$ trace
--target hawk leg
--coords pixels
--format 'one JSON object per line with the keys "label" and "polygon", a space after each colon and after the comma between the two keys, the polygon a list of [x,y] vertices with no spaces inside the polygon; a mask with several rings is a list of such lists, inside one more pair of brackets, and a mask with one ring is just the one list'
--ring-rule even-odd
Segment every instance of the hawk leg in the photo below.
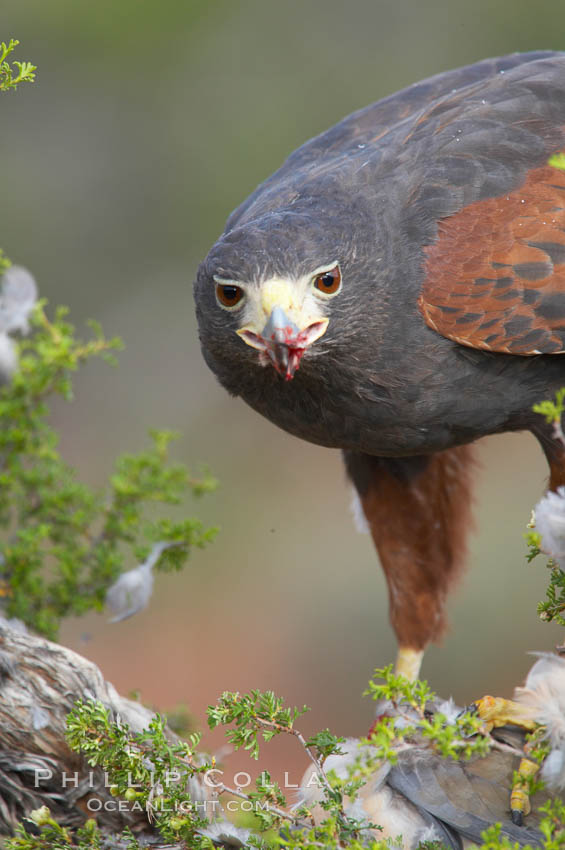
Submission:
{"label": "hawk leg", "polygon": [[397,670],[412,679],[417,678],[424,649],[431,642],[440,639],[446,627],[444,609],[447,594],[463,565],[467,532],[471,523],[471,489],[472,455],[468,445],[427,456],[396,458],[381,458],[350,451],[344,453],[347,471],[358,493],[387,581],[391,622],[399,643]]}

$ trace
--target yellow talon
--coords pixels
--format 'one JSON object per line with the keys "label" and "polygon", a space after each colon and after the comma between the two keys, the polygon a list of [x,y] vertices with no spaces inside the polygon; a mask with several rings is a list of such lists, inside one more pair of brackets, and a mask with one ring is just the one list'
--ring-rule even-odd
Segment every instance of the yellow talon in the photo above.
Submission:
{"label": "yellow talon", "polygon": [[519,765],[518,774],[513,785],[510,801],[511,816],[514,823],[521,825],[523,820],[523,816],[527,816],[531,810],[528,789],[528,779],[535,775],[539,768],[538,764],[526,758],[522,758]]}
{"label": "yellow talon", "polygon": [[487,695],[473,703],[477,711],[478,716],[483,722],[488,731],[500,727],[507,725],[517,725],[527,730],[534,730],[537,725],[533,719],[531,710],[529,707],[513,701],[502,698],[497,698]]}
{"label": "yellow talon", "polygon": [[519,813],[523,816],[527,816],[531,810],[528,793],[520,787],[514,787],[511,794],[510,802],[510,806],[514,822],[516,819],[513,813]]}

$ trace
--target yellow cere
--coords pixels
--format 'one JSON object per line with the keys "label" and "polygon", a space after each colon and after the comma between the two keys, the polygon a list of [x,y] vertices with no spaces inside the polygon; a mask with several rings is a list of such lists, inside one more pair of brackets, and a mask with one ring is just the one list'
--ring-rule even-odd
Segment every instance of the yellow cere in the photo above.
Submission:
{"label": "yellow cere", "polygon": [[261,288],[261,305],[266,317],[270,315],[274,307],[278,306],[287,313],[295,307],[293,287],[292,283],[286,280],[280,279],[272,279],[264,283]]}

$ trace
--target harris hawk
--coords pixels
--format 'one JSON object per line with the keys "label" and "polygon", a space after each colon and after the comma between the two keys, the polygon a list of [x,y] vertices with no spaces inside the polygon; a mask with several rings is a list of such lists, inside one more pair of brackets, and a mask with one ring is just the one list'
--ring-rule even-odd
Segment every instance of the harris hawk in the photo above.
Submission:
{"label": "harris hawk", "polygon": [[551,489],[565,483],[565,449],[531,407],[565,385],[565,282],[565,53],[537,52],[487,60],[432,77],[356,112],[298,149],[230,215],[224,231],[199,268],[194,293],[204,358],[223,386],[288,433],[323,446],[341,449],[349,476],[357,492],[387,579],[391,621],[399,643],[397,671],[416,678],[425,646],[444,632],[446,595],[462,565],[470,517],[473,442],[484,435],[529,429],[539,440],[549,463]]}

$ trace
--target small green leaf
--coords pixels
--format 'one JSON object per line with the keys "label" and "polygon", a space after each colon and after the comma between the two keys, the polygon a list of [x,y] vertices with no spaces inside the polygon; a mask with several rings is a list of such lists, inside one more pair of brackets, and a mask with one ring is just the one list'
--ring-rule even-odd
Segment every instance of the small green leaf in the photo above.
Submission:
{"label": "small green leaf", "polygon": [[565,170],[565,152],[560,151],[551,155],[547,162],[549,166],[553,167],[558,169]]}

